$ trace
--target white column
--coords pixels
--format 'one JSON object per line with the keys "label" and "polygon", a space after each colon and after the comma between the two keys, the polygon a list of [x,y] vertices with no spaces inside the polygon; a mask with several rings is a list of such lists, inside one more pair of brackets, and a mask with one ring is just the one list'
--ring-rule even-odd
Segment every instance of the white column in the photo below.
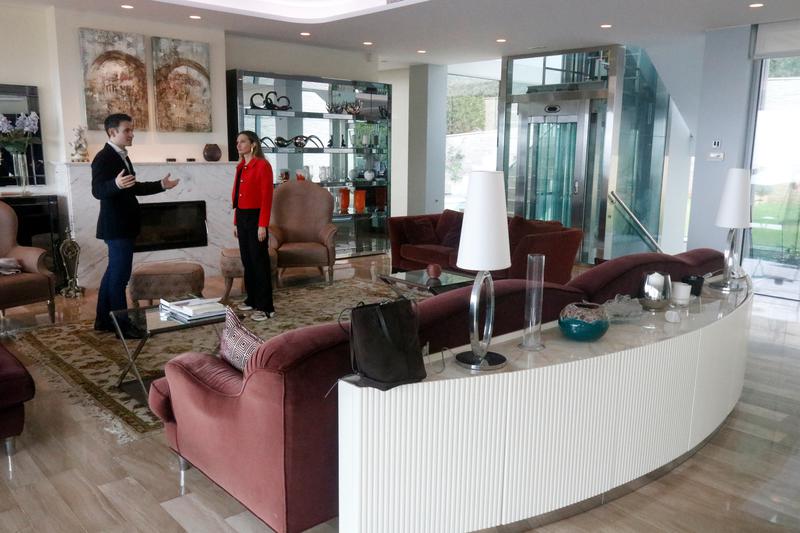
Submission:
{"label": "white column", "polygon": [[430,65],[415,65],[410,68],[409,75],[408,184],[408,215],[442,212],[444,205],[445,143],[446,132],[447,74],[446,66]]}

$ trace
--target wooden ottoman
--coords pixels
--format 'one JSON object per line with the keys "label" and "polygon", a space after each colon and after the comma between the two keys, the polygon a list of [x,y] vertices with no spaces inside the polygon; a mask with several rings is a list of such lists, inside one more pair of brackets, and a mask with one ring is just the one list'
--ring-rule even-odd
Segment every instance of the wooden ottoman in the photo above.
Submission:
{"label": "wooden ottoman", "polygon": [[[220,269],[225,282],[225,292],[222,298],[223,301],[228,299],[234,279],[239,278],[243,278],[244,273],[239,248],[225,248],[221,250],[220,261]],[[277,259],[277,253],[273,248],[269,248],[269,254],[273,287],[276,285]],[[245,293],[244,281],[242,281],[242,293]]]}
{"label": "wooden ottoman", "polygon": [[138,307],[138,300],[148,300],[151,305],[153,300],[190,294],[201,296],[204,288],[204,270],[200,264],[188,262],[153,262],[140,265],[134,270],[129,285],[130,296],[133,301],[134,307]]}

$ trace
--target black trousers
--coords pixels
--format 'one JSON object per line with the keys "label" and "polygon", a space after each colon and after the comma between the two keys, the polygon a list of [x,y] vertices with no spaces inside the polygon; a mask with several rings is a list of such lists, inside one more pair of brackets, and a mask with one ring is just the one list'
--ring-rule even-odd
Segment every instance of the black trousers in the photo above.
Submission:
{"label": "black trousers", "polygon": [[237,229],[240,253],[244,269],[244,279],[247,291],[247,296],[245,303],[256,309],[269,313],[274,311],[270,262],[268,250],[268,238],[262,242],[258,242],[258,229],[259,209],[236,209]]}

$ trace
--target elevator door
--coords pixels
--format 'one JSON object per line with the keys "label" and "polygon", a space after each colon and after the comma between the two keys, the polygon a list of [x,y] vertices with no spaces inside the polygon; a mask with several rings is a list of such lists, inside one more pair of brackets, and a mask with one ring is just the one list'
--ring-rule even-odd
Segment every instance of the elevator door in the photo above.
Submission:
{"label": "elevator door", "polygon": [[584,199],[586,188],[586,137],[589,120],[589,101],[533,102],[520,106],[520,127],[518,160],[524,176],[522,214],[526,219],[552,220],[561,222],[564,226],[584,229]]}

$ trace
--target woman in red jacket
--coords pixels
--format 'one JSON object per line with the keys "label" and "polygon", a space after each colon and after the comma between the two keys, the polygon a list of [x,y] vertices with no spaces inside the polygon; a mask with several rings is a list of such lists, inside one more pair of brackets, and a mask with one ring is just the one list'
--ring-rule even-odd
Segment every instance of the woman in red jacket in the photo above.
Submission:
{"label": "woman in red jacket", "polygon": [[234,235],[238,238],[240,253],[244,269],[244,279],[247,290],[247,298],[237,309],[244,311],[255,310],[250,317],[258,322],[275,316],[272,294],[271,272],[268,248],[268,229],[273,195],[273,173],[271,165],[266,159],[261,148],[259,139],[253,131],[242,131],[237,135],[236,144],[240,160],[237,168],[232,198],[234,211]]}

